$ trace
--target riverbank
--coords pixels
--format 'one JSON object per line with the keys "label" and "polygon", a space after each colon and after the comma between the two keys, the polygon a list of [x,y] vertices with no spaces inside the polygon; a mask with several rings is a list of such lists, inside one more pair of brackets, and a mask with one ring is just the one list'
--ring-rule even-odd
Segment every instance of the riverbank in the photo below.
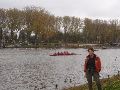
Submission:
{"label": "riverbank", "polygon": [[[101,79],[101,82],[103,90],[120,90],[120,75],[118,74],[119,75],[115,75],[111,77],[108,76],[108,78]],[[83,84],[85,85],[76,86],[65,89],[63,90],[88,90],[87,84]],[[95,82],[93,82],[93,86],[94,90],[97,90],[97,88],[95,84]]]}
{"label": "riverbank", "polygon": [[20,44],[13,45],[9,45],[2,47],[5,48],[87,48],[92,46],[93,47],[97,49],[102,49],[115,48],[120,48],[120,45],[117,44],[115,45],[101,44],[88,44],[74,43],[64,43],[66,44],[62,43],[40,43],[42,44],[34,45],[30,45],[32,44],[26,45],[18,45]]}

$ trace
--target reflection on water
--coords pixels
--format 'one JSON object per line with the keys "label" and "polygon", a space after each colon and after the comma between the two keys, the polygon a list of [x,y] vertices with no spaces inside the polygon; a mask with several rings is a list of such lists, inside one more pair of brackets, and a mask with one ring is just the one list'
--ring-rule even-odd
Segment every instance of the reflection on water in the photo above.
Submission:
{"label": "reflection on water", "polygon": [[[87,53],[86,49],[54,49],[56,50],[50,49],[1,49],[0,52],[0,90],[60,90],[66,87],[75,86],[73,85],[78,85],[82,84],[86,82],[86,80],[84,77],[83,67],[84,61],[85,56],[86,58]],[[120,49],[108,49],[104,50],[99,50],[95,52],[98,56],[100,56],[102,63],[102,70],[100,74],[101,76],[101,78],[107,77],[107,75],[112,75],[116,73],[117,73],[118,70],[120,70]],[[49,56],[49,54],[59,51],[63,51],[66,50],[70,52],[76,53],[82,55],[64,56],[58,56],[52,57],[54,56]]]}

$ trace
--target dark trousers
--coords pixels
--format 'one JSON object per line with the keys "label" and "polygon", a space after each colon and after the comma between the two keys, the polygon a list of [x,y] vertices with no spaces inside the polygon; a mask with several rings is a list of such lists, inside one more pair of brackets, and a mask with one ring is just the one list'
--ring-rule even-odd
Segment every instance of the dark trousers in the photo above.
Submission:
{"label": "dark trousers", "polygon": [[89,90],[93,90],[92,85],[92,77],[93,77],[96,83],[98,90],[102,90],[100,81],[99,77],[99,73],[94,71],[95,70],[87,70],[86,75],[87,80],[88,82],[88,86]]}

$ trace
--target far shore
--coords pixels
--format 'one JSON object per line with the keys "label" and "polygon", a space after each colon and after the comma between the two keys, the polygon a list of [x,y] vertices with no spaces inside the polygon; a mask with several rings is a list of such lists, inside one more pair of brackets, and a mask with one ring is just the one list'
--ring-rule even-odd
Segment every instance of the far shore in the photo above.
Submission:
{"label": "far shore", "polygon": [[85,48],[92,47],[96,49],[104,49],[115,48],[113,49],[118,48],[120,48],[120,45],[118,44],[112,44],[114,45],[106,44],[87,44],[73,43],[67,43],[63,44],[59,43],[41,43],[43,44],[33,45],[18,45],[20,44],[12,45],[7,45],[3,47],[2,45],[1,48],[54,48],[52,49],[56,48],[54,49],[59,48]]}

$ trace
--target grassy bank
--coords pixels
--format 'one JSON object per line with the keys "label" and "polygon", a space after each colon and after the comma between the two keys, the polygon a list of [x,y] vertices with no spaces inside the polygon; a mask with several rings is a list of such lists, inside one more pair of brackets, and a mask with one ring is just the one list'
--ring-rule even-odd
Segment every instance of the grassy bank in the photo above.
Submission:
{"label": "grassy bank", "polygon": [[2,48],[88,48],[92,46],[93,47],[97,49],[101,49],[112,48],[120,48],[120,46],[114,46],[102,44],[90,44],[76,43],[41,43],[36,45],[30,44],[22,44],[10,45],[6,45]]}
{"label": "grassy bank", "polygon": [[103,45],[99,44],[87,44],[73,43],[41,43],[37,45],[28,44],[30,45],[24,44],[18,45],[20,44],[16,45],[7,45],[4,47],[9,48],[87,48],[91,46],[99,48]]}
{"label": "grassy bank", "polygon": [[[101,80],[101,82],[103,90],[120,90],[120,75],[116,75],[111,77],[108,76],[108,78],[105,78]],[[63,89],[66,90],[88,90],[87,84],[82,85],[78,86],[67,88],[69,89]],[[94,90],[97,90],[97,86],[96,88],[95,82],[93,82],[93,86]]]}

